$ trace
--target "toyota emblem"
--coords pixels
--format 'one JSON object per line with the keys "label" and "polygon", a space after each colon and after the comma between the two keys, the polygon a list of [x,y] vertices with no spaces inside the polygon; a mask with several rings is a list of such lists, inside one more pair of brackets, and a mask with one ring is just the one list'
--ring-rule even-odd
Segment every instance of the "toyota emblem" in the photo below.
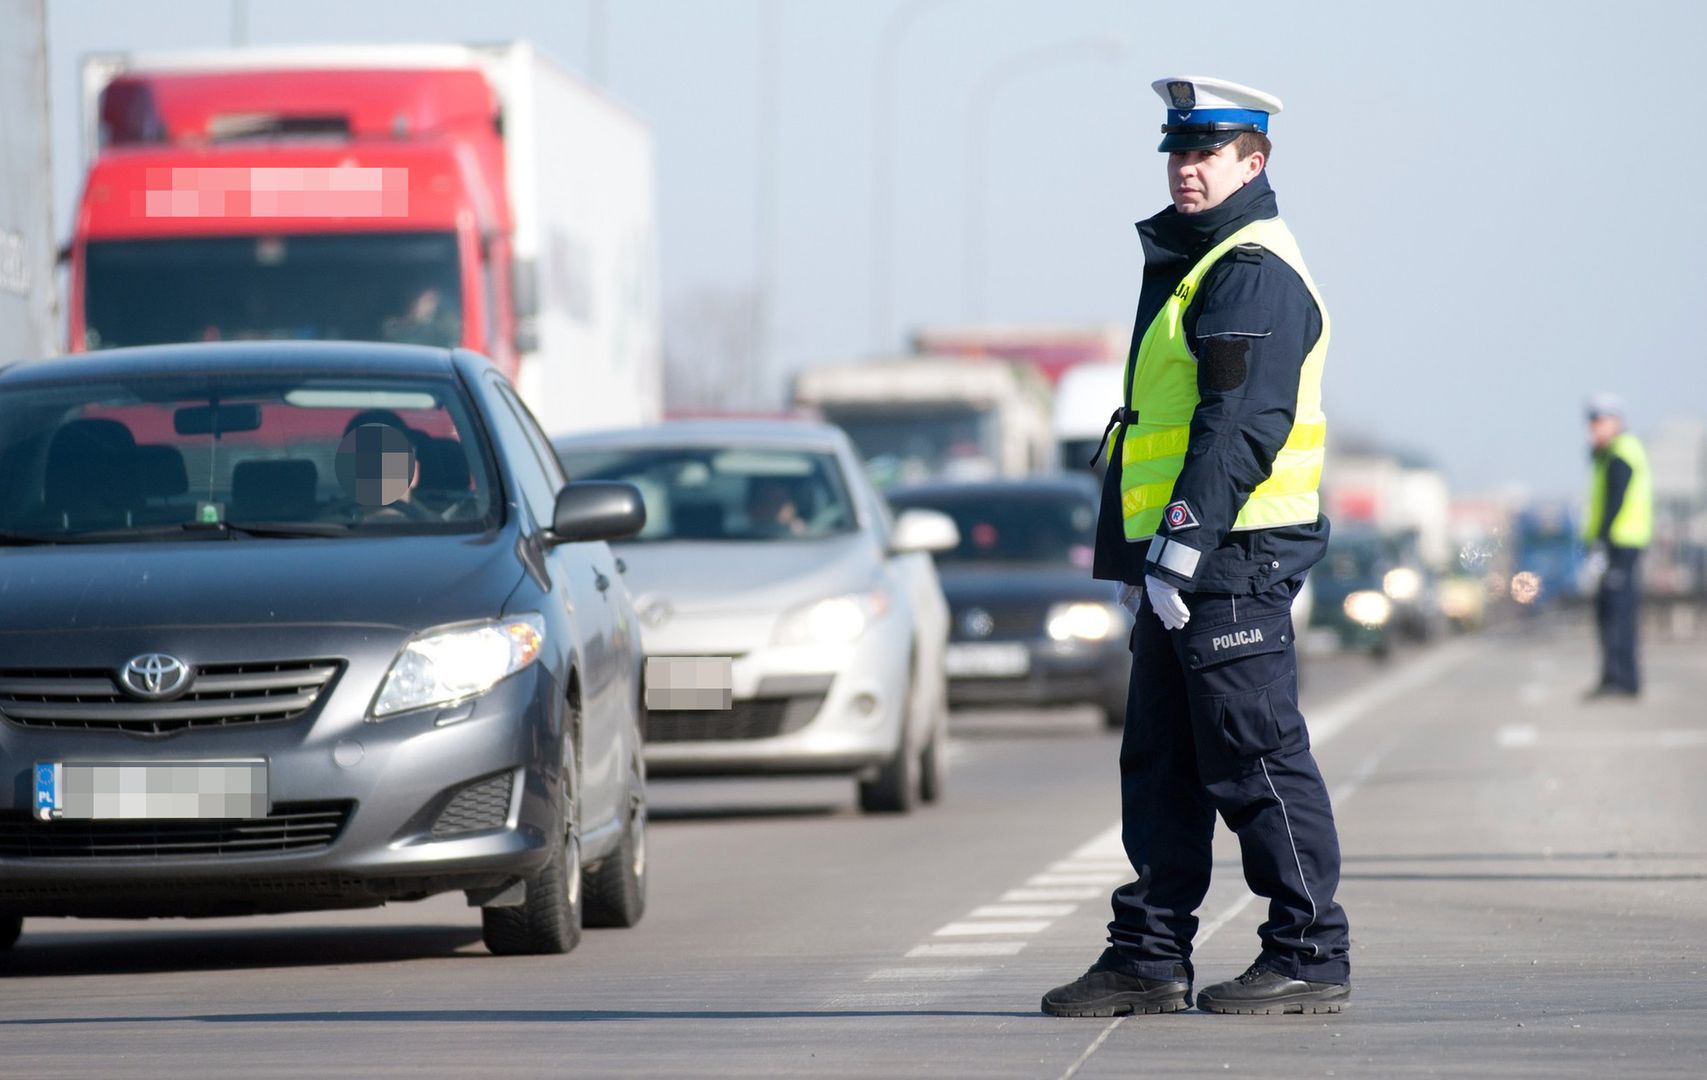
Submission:
{"label": "toyota emblem", "polygon": [[152,653],[137,656],[126,663],[120,673],[120,684],[129,693],[136,697],[151,700],[162,700],[179,693],[189,684],[191,674],[190,667],[177,658],[166,654]]}

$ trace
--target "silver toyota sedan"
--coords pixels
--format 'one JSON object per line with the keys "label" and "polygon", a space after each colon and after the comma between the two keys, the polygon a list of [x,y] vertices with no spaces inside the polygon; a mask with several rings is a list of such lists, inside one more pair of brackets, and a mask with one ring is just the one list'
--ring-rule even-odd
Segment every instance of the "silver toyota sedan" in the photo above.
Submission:
{"label": "silver toyota sedan", "polygon": [[0,367],[0,823],[0,947],[12,945],[26,916],[207,916],[366,906],[459,890],[482,909],[485,943],[496,953],[567,952],[586,924],[632,925],[644,910],[646,805],[640,740],[642,658],[628,595],[606,540],[635,532],[645,518],[638,492],[624,485],[568,485],[546,439],[501,373],[472,352],[380,345],[261,343],[154,347]]}
{"label": "silver toyota sedan", "polygon": [[650,710],[645,755],[653,775],[849,774],[858,777],[860,806],[868,812],[906,812],[918,798],[932,802],[942,792],[947,705],[943,662],[949,615],[929,552],[953,547],[959,538],[951,518],[924,509],[894,518],[867,479],[845,434],[828,424],[785,421],[686,421],[562,438],[555,443],[570,478],[628,482],[641,490],[649,519],[641,533],[615,545],[633,592],[650,673],[662,662],[730,656],[730,708]]}

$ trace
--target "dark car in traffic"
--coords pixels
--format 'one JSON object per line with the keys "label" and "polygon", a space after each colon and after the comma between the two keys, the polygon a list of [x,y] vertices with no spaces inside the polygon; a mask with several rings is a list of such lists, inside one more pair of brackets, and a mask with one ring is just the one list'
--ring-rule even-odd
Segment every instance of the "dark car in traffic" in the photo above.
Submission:
{"label": "dark car in traffic", "polygon": [[1118,585],[1090,577],[1099,497],[1093,477],[1063,474],[1000,481],[940,482],[891,489],[887,496],[896,513],[915,508],[938,510],[954,519],[961,537],[957,546],[936,554],[938,572],[950,610],[950,640],[945,658],[951,705],[1039,705],[1090,704],[1101,710],[1106,727],[1119,728],[1124,722],[1130,665],[1128,646],[1132,617],[1118,602]]}
{"label": "dark car in traffic", "polygon": [[642,661],[629,598],[606,540],[635,533],[645,521],[639,493],[628,484],[568,484],[547,441],[507,380],[473,352],[328,342],[160,346],[0,367],[0,883],[0,945],[11,946],[27,916],[209,916],[368,906],[459,890],[483,910],[484,941],[494,953],[567,952],[584,924],[632,925],[644,909],[646,807],[640,739]]}

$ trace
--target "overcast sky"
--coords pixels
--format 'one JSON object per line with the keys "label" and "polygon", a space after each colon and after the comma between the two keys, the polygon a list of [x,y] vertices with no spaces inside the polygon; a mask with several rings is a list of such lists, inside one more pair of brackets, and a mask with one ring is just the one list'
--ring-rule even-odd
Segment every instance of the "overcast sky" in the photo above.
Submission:
{"label": "overcast sky", "polygon": [[[959,320],[970,314],[964,261],[971,103],[981,85],[989,122],[983,315],[988,321],[1130,321],[1142,258],[1131,225],[1166,202],[1151,78],[1180,73],[1221,75],[1281,96],[1271,180],[1329,306],[1334,331],[1325,389],[1331,424],[1435,457],[1462,492],[1521,486],[1537,492],[1574,493],[1584,474],[1580,402],[1598,388],[1623,393],[1638,431],[1707,412],[1700,311],[1707,279],[1707,202],[1698,191],[1707,153],[1698,125],[1707,5],[1688,2],[1514,3],[1242,2],[1195,6],[1116,0],[780,0],[772,342],[777,370],[899,347],[915,324]],[[77,58],[88,51],[229,46],[238,9],[250,43],[531,40],[570,69],[594,75],[653,124],[658,143],[665,303],[752,289],[758,271],[759,65],[765,0],[250,0],[51,0],[57,222],[63,236],[79,181]],[[884,25],[911,6],[895,58],[893,320],[873,327],[872,161],[875,84]],[[1119,60],[1097,50],[1118,40]]]}

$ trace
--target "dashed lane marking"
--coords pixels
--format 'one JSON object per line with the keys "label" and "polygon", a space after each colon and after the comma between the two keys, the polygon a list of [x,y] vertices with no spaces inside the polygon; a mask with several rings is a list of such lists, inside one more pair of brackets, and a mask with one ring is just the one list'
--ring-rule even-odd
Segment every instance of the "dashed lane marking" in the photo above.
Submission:
{"label": "dashed lane marking", "polygon": [[963,966],[945,967],[922,966],[884,968],[876,970],[867,976],[867,981],[905,981],[940,982],[974,978],[985,974],[989,969],[977,966]]}
{"label": "dashed lane marking", "polygon": [[972,919],[1034,918],[1057,918],[1072,914],[1080,906],[1072,903],[1000,903],[981,906],[970,912],[968,917]]}
{"label": "dashed lane marking", "polygon": [[1026,941],[991,941],[985,942],[936,943],[918,945],[905,954],[907,958],[988,957],[1016,956],[1025,946]]}
{"label": "dashed lane marking", "polygon": [[949,923],[934,932],[935,937],[1017,935],[1035,934],[1047,928],[1053,920],[986,920]]}

